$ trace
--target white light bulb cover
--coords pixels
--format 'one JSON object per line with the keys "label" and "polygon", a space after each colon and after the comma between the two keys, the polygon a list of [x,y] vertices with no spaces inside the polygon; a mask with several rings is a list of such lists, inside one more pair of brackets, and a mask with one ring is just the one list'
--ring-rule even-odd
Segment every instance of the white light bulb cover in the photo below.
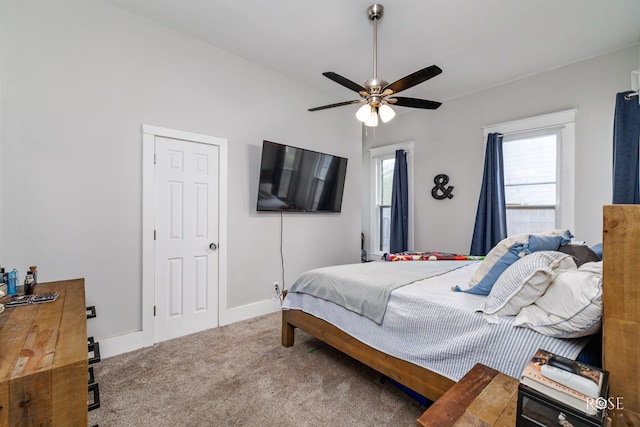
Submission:
{"label": "white light bulb cover", "polygon": [[386,123],[395,117],[395,112],[389,105],[385,104],[384,104],[379,107],[379,116],[383,123]]}
{"label": "white light bulb cover", "polygon": [[369,104],[365,104],[358,109],[356,113],[356,118],[360,121],[364,123],[365,122],[369,119],[372,113],[371,108]]}
{"label": "white light bulb cover", "polygon": [[378,115],[374,108],[373,109],[372,107],[370,116],[368,119],[364,124],[369,127],[377,127],[378,125]]}

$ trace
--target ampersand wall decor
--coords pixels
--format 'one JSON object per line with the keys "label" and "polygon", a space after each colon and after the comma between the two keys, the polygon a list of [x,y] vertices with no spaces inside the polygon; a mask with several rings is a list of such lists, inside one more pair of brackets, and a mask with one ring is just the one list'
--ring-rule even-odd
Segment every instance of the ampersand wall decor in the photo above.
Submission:
{"label": "ampersand wall decor", "polygon": [[434,177],[434,183],[435,185],[431,191],[432,197],[438,200],[442,200],[446,198],[453,198],[452,190],[454,189],[454,186],[450,186],[446,187],[449,181],[449,177],[445,174],[439,174]]}

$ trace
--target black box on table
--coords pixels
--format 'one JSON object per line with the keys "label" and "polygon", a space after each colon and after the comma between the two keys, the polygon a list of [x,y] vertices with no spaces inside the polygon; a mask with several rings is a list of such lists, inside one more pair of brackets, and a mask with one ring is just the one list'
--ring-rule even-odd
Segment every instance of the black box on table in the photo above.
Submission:
{"label": "black box on table", "polygon": [[[518,406],[516,426],[518,427],[549,426],[553,425],[571,427],[602,427],[606,425],[607,412],[606,407],[601,408],[593,415],[578,410],[549,397],[521,383],[518,388]],[[602,406],[602,400],[598,404],[598,399],[594,399],[594,403],[595,407]]]}
{"label": "black box on table", "polygon": [[566,427],[601,427],[605,425],[609,403],[608,396],[609,373],[599,368],[556,355],[543,349],[538,349],[523,371],[518,390],[517,427],[556,425]]}

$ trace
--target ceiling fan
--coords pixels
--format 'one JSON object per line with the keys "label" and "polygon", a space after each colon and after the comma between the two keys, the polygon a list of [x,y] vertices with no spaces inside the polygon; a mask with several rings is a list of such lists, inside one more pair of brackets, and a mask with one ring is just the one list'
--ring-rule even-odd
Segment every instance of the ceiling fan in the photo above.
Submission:
{"label": "ceiling fan", "polygon": [[406,107],[425,109],[437,109],[441,104],[440,102],[414,98],[393,96],[396,94],[419,84],[436,76],[443,71],[436,65],[429,66],[404,77],[390,84],[386,81],[377,77],[377,23],[382,18],[384,10],[383,6],[379,4],[373,4],[367,10],[368,19],[373,22],[374,27],[373,50],[373,77],[365,82],[364,85],[360,85],[334,72],[326,72],[322,74],[337,83],[359,94],[361,99],[343,102],[312,108],[307,111],[316,111],[353,104],[363,104],[356,113],[356,117],[367,126],[376,127],[379,119],[386,123],[395,116],[395,112],[388,104]]}

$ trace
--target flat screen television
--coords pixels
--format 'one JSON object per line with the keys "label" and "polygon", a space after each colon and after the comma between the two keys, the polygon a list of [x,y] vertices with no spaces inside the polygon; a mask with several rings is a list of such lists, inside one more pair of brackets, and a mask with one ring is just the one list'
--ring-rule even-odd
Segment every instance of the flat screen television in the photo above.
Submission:
{"label": "flat screen television", "polygon": [[263,140],[257,201],[257,211],[321,212],[340,212],[341,208],[346,172],[347,162],[345,158]]}

